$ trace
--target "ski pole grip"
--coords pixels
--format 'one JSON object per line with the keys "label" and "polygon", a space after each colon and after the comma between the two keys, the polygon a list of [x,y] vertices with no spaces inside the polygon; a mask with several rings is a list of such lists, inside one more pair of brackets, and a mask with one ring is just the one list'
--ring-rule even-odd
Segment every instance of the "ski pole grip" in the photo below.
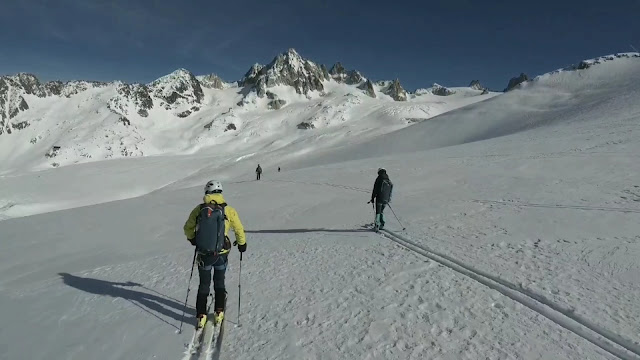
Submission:
{"label": "ski pole grip", "polygon": [[243,254],[241,251],[240,256],[240,261],[242,261]]}

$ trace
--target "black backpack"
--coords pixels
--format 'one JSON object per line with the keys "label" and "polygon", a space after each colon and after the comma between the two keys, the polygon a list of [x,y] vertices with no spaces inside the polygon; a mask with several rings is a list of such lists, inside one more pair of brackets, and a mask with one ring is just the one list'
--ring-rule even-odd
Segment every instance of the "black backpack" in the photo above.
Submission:
{"label": "black backpack", "polygon": [[214,202],[210,204],[201,204],[199,214],[197,218],[197,227],[195,240],[196,248],[203,253],[219,254],[221,250],[230,248],[230,243],[225,236],[225,208],[226,204],[218,204]]}

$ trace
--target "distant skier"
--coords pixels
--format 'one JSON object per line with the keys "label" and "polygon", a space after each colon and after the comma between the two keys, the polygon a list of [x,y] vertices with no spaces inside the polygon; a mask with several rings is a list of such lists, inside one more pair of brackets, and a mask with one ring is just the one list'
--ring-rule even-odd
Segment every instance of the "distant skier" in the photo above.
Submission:
{"label": "distant skier", "polygon": [[261,166],[258,163],[258,167],[256,169],[257,180],[260,180],[261,176],[262,170]]}
{"label": "distant skier", "polygon": [[195,207],[191,212],[183,228],[188,241],[196,247],[196,259],[200,281],[196,301],[197,327],[203,327],[207,320],[207,303],[212,277],[212,268],[215,295],[214,306],[214,320],[216,324],[220,323],[224,317],[226,297],[225,282],[225,274],[228,262],[227,258],[231,248],[231,243],[228,236],[229,227],[233,228],[236,240],[234,243],[240,252],[245,252],[247,247],[243,226],[236,210],[225,202],[222,193],[222,185],[220,181],[212,180],[205,185],[205,194],[203,198],[203,203]]}
{"label": "distant skier", "polygon": [[375,230],[383,229],[385,224],[383,212],[386,206],[391,200],[393,185],[388,176],[385,168],[378,168],[378,175],[375,181],[371,197],[370,203],[375,202],[375,210],[376,214],[374,226]]}
{"label": "distant skier", "polygon": [[280,166],[279,168],[278,166],[278,172],[282,171],[281,170]]}

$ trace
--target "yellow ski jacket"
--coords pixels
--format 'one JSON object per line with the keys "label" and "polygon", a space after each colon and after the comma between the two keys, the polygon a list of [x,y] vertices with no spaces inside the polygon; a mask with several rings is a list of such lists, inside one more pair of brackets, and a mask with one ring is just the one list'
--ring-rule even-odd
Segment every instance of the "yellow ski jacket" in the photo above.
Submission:
{"label": "yellow ski jacket", "polygon": [[[237,244],[242,245],[246,243],[244,229],[237,212],[233,207],[227,205],[225,208],[225,236],[228,236],[229,228],[232,227],[234,231]],[[191,212],[183,228],[184,233],[189,241],[191,241],[195,238],[197,226],[197,218],[200,211],[200,205],[197,205]],[[206,194],[203,199],[204,203],[210,203],[215,201],[216,203],[221,204],[226,203],[221,193],[215,193],[213,194]],[[220,252],[221,255],[230,252],[226,249]]]}

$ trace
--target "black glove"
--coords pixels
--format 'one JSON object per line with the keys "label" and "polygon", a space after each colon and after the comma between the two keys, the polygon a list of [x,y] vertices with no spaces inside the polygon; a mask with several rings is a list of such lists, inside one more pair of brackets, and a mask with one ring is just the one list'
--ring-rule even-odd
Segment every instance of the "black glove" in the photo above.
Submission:
{"label": "black glove", "polygon": [[196,246],[195,239],[195,238],[191,239],[186,239],[192,244],[190,245]]}
{"label": "black glove", "polygon": [[238,245],[238,249],[241,253],[246,251],[247,247],[247,244],[246,243],[241,245],[239,243]]}

